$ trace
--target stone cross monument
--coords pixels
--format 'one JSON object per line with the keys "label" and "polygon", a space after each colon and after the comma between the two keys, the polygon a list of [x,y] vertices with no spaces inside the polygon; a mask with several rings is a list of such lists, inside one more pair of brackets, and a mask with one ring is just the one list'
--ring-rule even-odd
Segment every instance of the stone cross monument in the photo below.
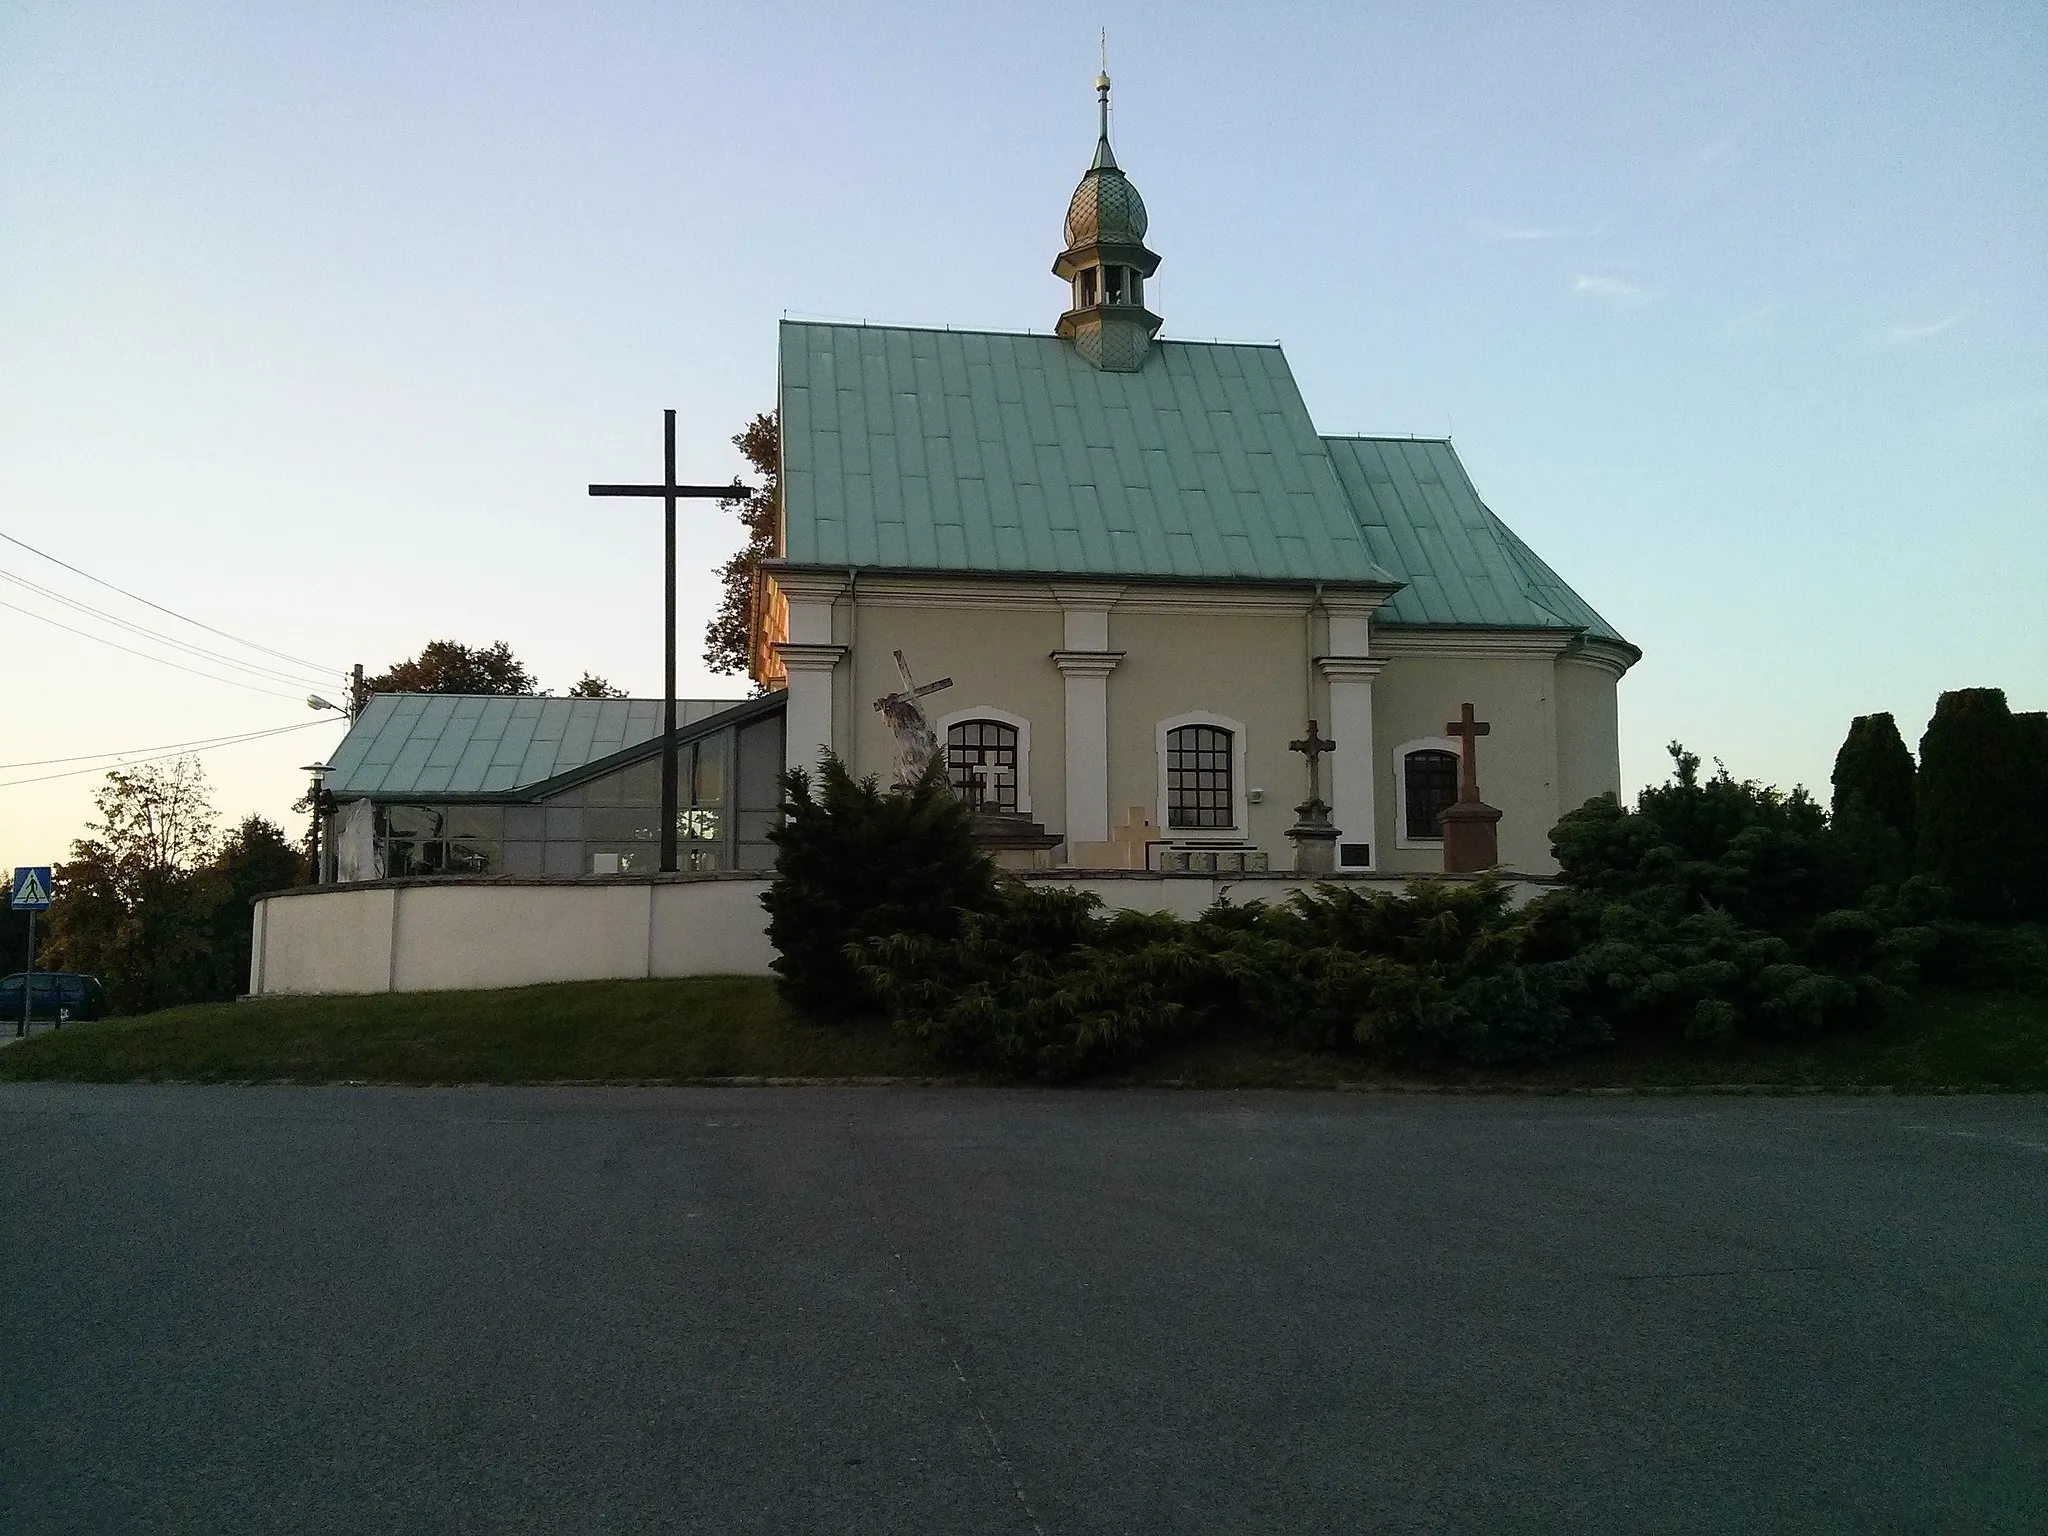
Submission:
{"label": "stone cross monument", "polygon": [[921,686],[916,683],[901,649],[893,653],[904,687],[875,700],[873,707],[882,714],[895,736],[897,744],[896,788],[906,788],[919,779],[939,754],[939,746],[934,729],[921,701],[924,697],[952,686],[950,676]]}
{"label": "stone cross monument", "polygon": [[1309,773],[1309,796],[1296,808],[1298,821],[1286,833],[1295,844],[1294,868],[1299,872],[1328,872],[1334,869],[1334,845],[1341,833],[1330,821],[1331,808],[1320,796],[1320,757],[1338,744],[1320,736],[1317,721],[1311,718],[1305,738],[1289,743],[1289,749],[1303,754],[1307,760]]}
{"label": "stone cross monument", "polygon": [[1464,703],[1460,720],[1446,723],[1446,734],[1459,738],[1461,745],[1460,798],[1440,814],[1443,836],[1444,869],[1446,873],[1478,873],[1498,866],[1498,825],[1503,812],[1480,801],[1476,763],[1478,738],[1490,734],[1490,723],[1475,721],[1473,704]]}

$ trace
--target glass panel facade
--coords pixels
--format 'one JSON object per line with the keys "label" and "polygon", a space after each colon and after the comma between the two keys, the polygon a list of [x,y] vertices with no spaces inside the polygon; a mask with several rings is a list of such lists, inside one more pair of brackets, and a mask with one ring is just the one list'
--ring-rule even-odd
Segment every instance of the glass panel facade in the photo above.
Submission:
{"label": "glass panel facade", "polygon": [[452,805],[445,808],[444,833],[449,838],[498,840],[504,836],[504,812],[502,807],[491,805]]}
{"label": "glass panel facade", "polygon": [[714,806],[723,803],[725,781],[725,754],[726,738],[722,736],[713,740],[697,744],[692,780],[694,786],[689,803],[700,806]]}
{"label": "glass panel facade", "polygon": [[619,798],[622,803],[658,805],[660,796],[660,760],[653,758],[630,766],[614,778],[620,791]]}
{"label": "glass panel facade", "polygon": [[[385,874],[394,877],[436,875],[579,875],[597,872],[648,873],[659,868],[660,760],[657,756],[593,779],[537,805],[471,804],[388,804],[377,807],[376,828]],[[778,715],[683,746],[678,755],[677,865],[686,872],[772,867],[774,850],[765,835],[779,820],[782,723]]]}

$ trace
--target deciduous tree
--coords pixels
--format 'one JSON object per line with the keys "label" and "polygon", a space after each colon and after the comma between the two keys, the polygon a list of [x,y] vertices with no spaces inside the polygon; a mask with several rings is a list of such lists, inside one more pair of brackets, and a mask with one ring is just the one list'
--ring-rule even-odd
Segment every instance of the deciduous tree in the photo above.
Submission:
{"label": "deciduous tree", "polygon": [[537,678],[513,656],[506,641],[474,648],[453,640],[434,640],[424,646],[418,656],[393,664],[386,672],[365,680],[368,690],[377,694],[397,692],[513,696],[536,694]]}
{"label": "deciduous tree", "polygon": [[761,560],[776,554],[781,505],[781,476],[779,422],[775,414],[757,415],[733,441],[756,471],[758,483],[752,495],[720,504],[736,508],[746,536],[744,546],[719,568],[723,591],[720,606],[706,629],[705,660],[711,671],[729,674],[751,671],[753,635],[757,621],[755,606],[758,599],[757,569]]}
{"label": "deciduous tree", "polygon": [[202,768],[195,757],[112,772],[96,796],[98,819],[88,824],[89,836],[73,842],[70,859],[57,866],[49,951],[50,967],[101,975],[117,1012],[145,1011],[207,994],[210,980],[211,910],[195,874],[214,853],[214,817]]}

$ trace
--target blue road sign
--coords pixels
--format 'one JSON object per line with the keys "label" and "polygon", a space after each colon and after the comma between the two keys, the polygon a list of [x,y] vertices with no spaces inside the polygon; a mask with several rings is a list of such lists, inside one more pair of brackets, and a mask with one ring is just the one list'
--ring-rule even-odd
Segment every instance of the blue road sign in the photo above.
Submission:
{"label": "blue road sign", "polygon": [[47,910],[50,906],[53,884],[51,866],[15,867],[11,884],[11,904],[14,909],[35,912]]}

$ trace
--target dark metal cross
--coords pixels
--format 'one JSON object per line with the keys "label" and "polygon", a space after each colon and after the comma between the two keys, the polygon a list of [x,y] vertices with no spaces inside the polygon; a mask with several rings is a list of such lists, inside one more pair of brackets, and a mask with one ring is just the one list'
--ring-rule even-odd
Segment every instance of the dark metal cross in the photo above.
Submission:
{"label": "dark metal cross", "polygon": [[1480,799],[1476,770],[1477,738],[1490,734],[1490,723],[1475,721],[1473,705],[1468,702],[1462,706],[1461,720],[1447,723],[1445,729],[1447,734],[1461,740],[1460,803],[1478,803]]}
{"label": "dark metal cross", "polygon": [[661,779],[660,871],[673,872],[678,869],[677,825],[679,805],[676,676],[677,652],[676,615],[676,503],[679,498],[698,499],[741,500],[753,493],[737,479],[725,486],[679,485],[676,481],[675,410],[664,410],[665,482],[651,485],[590,484],[588,493],[594,497],[662,497],[665,503],[665,651],[663,740]]}
{"label": "dark metal cross", "polygon": [[1310,777],[1310,801],[1321,801],[1319,778],[1320,758],[1323,754],[1333,750],[1337,744],[1332,740],[1320,737],[1317,720],[1311,719],[1306,737],[1289,743],[1289,749],[1303,754],[1307,759]]}

